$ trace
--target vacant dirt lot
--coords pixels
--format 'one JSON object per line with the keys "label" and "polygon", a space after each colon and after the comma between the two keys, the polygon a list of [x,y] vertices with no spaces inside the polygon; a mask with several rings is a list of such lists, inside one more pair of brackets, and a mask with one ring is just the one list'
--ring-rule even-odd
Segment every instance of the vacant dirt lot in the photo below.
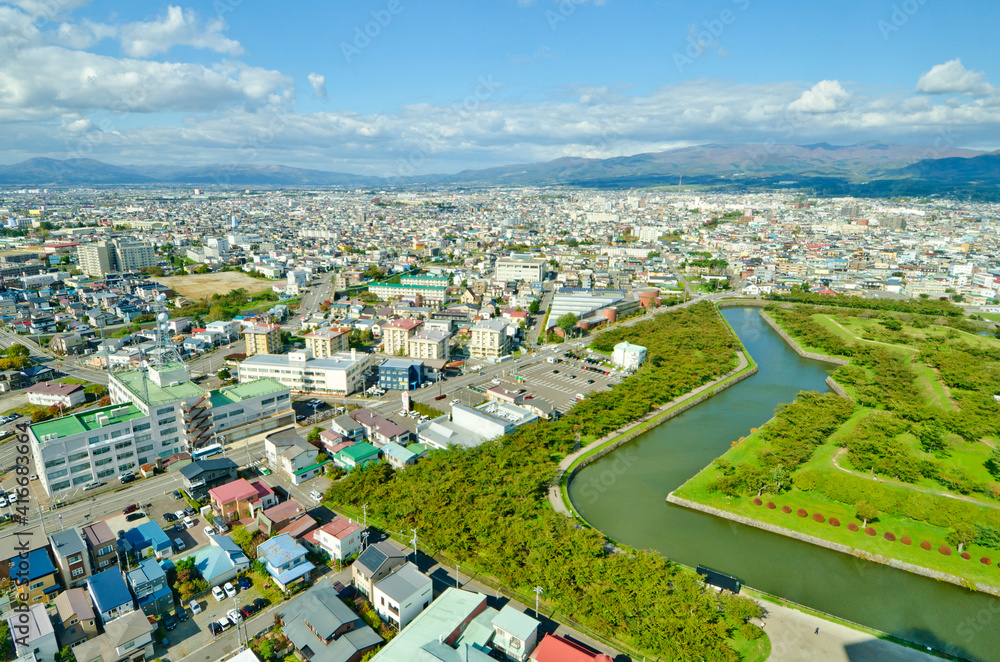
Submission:
{"label": "vacant dirt lot", "polygon": [[235,289],[243,288],[252,293],[256,293],[269,289],[274,282],[255,279],[238,272],[223,272],[221,273],[197,274],[184,276],[162,277],[153,280],[169,287],[182,296],[193,299],[205,298],[217,293],[223,294]]}

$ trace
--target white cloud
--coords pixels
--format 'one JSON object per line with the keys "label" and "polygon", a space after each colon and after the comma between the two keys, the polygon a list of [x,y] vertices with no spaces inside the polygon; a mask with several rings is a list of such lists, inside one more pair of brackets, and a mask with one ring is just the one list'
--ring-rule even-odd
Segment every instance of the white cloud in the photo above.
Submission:
{"label": "white cloud", "polygon": [[325,84],[325,77],[322,75],[314,73],[310,73],[307,78],[313,89],[313,97],[322,100],[328,100],[328,96]]}
{"label": "white cloud", "polygon": [[970,71],[963,66],[960,59],[956,58],[945,63],[936,65],[919,78],[916,88],[917,92],[928,94],[966,94],[970,96],[987,96],[993,92],[993,88],[985,79],[985,73]]}
{"label": "white cloud", "polygon": [[212,19],[203,28],[199,27],[195,12],[170,5],[167,9],[167,13],[152,21],[130,23],[121,27],[120,33],[122,49],[128,55],[134,57],[148,57],[155,54],[168,52],[173,46],[186,46],[209,50],[228,55],[238,55],[243,53],[243,48],[239,43],[220,34],[225,28],[225,22],[220,19]]}
{"label": "white cloud", "polygon": [[73,10],[83,6],[89,4],[89,0],[8,0],[7,4],[15,6],[22,10],[26,13],[33,17],[44,17],[50,20],[54,20],[65,16]]}
{"label": "white cloud", "polygon": [[789,110],[794,112],[817,113],[829,113],[841,109],[851,97],[850,93],[846,91],[838,81],[824,80],[816,84],[788,106]]}

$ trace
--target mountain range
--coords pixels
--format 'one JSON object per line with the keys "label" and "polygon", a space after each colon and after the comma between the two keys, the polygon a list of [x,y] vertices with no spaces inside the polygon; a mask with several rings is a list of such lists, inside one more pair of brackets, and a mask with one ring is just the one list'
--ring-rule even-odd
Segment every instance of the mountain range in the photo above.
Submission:
{"label": "mountain range", "polygon": [[922,146],[868,142],[854,145],[712,144],[602,159],[569,157],[546,162],[519,164],[447,174],[385,178],[275,165],[134,166],[114,165],[90,159],[60,159],[36,158],[0,167],[0,186],[113,186],[118,185],[161,186],[376,187],[397,186],[557,186],[627,188],[675,186],[680,183],[735,190],[783,187],[807,188],[818,194],[889,195],[921,195],[950,194],[993,199],[1000,182],[1000,152],[988,153],[958,148],[935,149]]}

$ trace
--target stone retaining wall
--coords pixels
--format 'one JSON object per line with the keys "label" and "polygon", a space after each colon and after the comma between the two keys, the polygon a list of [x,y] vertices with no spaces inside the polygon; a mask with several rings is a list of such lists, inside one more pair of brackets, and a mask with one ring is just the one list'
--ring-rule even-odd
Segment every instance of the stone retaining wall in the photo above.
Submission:
{"label": "stone retaining wall", "polygon": [[804,351],[801,346],[782,329],[767,313],[762,310],[760,314],[764,321],[782,337],[797,354],[804,358],[840,365],[846,365],[850,362],[848,359]]}
{"label": "stone retaining wall", "polygon": [[944,581],[966,588],[973,587],[977,591],[1000,597],[1000,587],[965,580],[957,576],[861,550],[782,527],[743,516],[682,498],[672,492],[666,498],[667,502],[711,515],[829,549],[859,558],[916,574],[940,581]]}
{"label": "stone retaining wall", "polygon": [[834,380],[832,376],[828,376],[825,381],[825,382],[831,390],[839,396],[845,399],[853,401],[853,400],[843,387],[838,383]]}

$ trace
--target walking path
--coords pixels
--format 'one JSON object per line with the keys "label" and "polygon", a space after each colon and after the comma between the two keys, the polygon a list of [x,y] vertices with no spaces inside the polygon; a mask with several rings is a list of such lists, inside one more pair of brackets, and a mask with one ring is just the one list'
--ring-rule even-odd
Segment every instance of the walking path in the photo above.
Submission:
{"label": "walking path", "polygon": [[549,501],[556,512],[568,516],[573,516],[567,508],[561,496],[561,478],[578,459],[597,449],[614,439],[631,431],[681,404],[698,396],[744,370],[750,364],[743,351],[737,351],[738,361],[738,366],[723,376],[674,399],[633,422],[606,435],[592,442],[581,449],[568,454],[559,464],[557,474],[549,488],[548,495]]}

